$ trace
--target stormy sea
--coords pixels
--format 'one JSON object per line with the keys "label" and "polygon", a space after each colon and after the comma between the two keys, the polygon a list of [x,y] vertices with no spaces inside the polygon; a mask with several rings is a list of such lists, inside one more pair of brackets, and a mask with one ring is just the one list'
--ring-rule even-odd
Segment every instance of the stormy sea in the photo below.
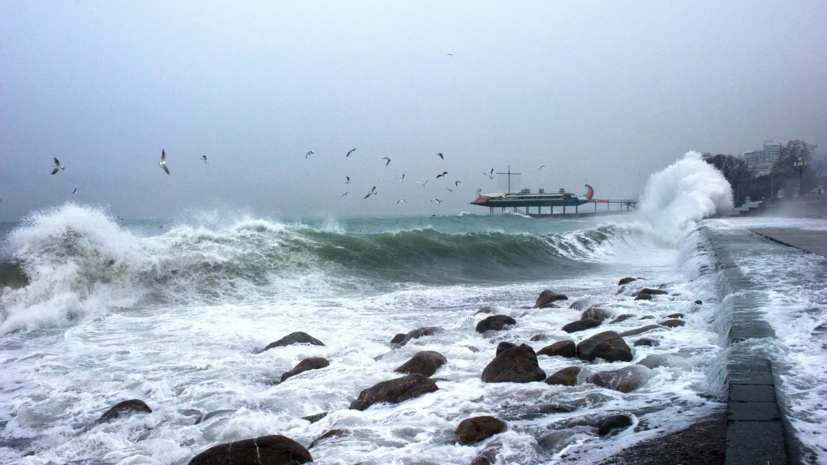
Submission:
{"label": "stormy sea", "polygon": [[[708,219],[731,208],[730,187],[719,173],[691,154],[649,179],[638,211],[622,216],[536,220],[518,214],[367,218],[233,218],[201,213],[195,220],[123,221],[103,209],[77,204],[35,212],[22,222],[0,225],[3,261],[0,311],[0,463],[185,464],[200,452],[219,444],[278,433],[305,446],[317,464],[466,464],[488,452],[493,464],[604,463],[629,448],[684,429],[725,409],[727,302],[708,236],[738,229],[731,219]],[[350,407],[364,389],[404,375],[394,371],[420,351],[437,351],[446,360],[431,376],[438,389],[398,403],[379,402],[363,409]],[[481,376],[502,342],[531,346],[546,377],[571,366],[580,369],[571,385],[530,382],[485,382]],[[822,383],[823,341],[802,341],[817,325],[799,321],[783,334],[779,349],[799,358],[789,375],[800,392]],[[586,360],[542,351],[560,340],[578,343],[606,330],[622,334],[632,353],[631,361]],[[491,415],[507,424],[502,432],[468,445],[457,440],[456,426],[466,418]],[[817,430],[825,419],[815,392],[788,400],[804,413],[791,421],[802,431]],[[100,422],[108,408],[128,399],[142,399],[151,410]],[[267,345],[295,332],[304,332],[322,344]],[[308,357],[323,357],[329,365],[281,378]],[[569,333],[561,329],[590,312],[600,325]],[[514,320],[501,329],[477,330],[480,322],[498,314]],[[757,251],[751,266],[771,280],[777,263],[762,261]],[[541,309],[534,305],[544,289],[567,297]],[[600,424],[611,416],[624,416],[629,423],[607,431]],[[813,289],[800,299],[824,297],[823,290]],[[664,291],[638,300],[642,288]],[[780,304],[792,294],[780,293],[767,300]],[[816,449],[820,438],[801,436]],[[798,309],[813,317],[815,304]],[[20,271],[28,277],[28,285],[18,285]],[[778,311],[775,320],[796,319]],[[808,258],[800,266],[823,266]],[[639,278],[619,286],[624,277]]]}

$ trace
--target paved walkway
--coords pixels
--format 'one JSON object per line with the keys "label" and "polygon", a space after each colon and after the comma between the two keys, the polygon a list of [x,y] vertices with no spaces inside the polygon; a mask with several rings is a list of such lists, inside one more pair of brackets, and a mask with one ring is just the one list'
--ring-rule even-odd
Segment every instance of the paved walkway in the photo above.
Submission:
{"label": "paved walkway", "polygon": [[749,230],[752,232],[775,242],[792,247],[827,258],[827,231],[813,231],[797,229],[773,228],[757,228]]}

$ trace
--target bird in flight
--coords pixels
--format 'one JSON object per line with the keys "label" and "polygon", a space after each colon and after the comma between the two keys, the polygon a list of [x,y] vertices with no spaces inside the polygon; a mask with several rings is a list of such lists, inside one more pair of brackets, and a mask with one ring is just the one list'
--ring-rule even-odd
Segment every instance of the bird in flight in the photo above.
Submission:
{"label": "bird in flight", "polygon": [[435,200],[437,203],[441,203],[444,201],[442,200],[441,200],[436,197],[435,196]]}
{"label": "bird in flight", "polygon": [[308,151],[306,155],[306,159],[311,155],[312,155],[316,154],[311,150],[312,151]]}
{"label": "bird in flight", "polygon": [[444,160],[444,158],[443,153],[438,153],[437,155],[442,159]]}
{"label": "bird in flight", "polygon": [[425,188],[427,184],[428,180],[424,181],[426,182],[417,182],[423,185],[421,186],[424,188]]}
{"label": "bird in flight", "polygon": [[356,148],[355,148],[351,149],[351,150],[347,152],[346,157],[349,157],[350,154],[356,150]]}
{"label": "bird in flight", "polygon": [[399,181],[402,182],[403,182],[405,178],[405,174],[403,172],[403,174]]}
{"label": "bird in flight", "polygon": [[450,192],[453,192],[453,189],[449,188],[445,188]]}
{"label": "bird in flight", "polygon": [[386,166],[388,166],[391,161],[392,160],[388,157],[383,157],[383,160],[387,160],[386,162]]}
{"label": "bird in flight", "polygon": [[54,157],[54,161],[55,167],[52,172],[51,175],[57,174],[56,173],[60,170],[65,170],[65,167],[61,165],[58,159]]}
{"label": "bird in flight", "polygon": [[490,171],[490,173],[482,173],[485,175],[489,177],[489,179],[494,179],[494,170],[493,167]]}
{"label": "bird in flight", "polygon": [[349,192],[345,192],[345,193],[340,196],[343,197],[349,194]]}
{"label": "bird in flight", "polygon": [[170,172],[167,166],[165,151],[162,148],[162,155],[160,163],[159,161],[159,165],[169,176]]}
{"label": "bird in flight", "polygon": [[366,199],[372,195],[377,195],[376,191],[376,187],[374,186],[363,199]]}
{"label": "bird in flight", "polygon": [[437,179],[441,177],[443,177],[448,174],[447,172],[443,172],[443,173],[436,176]]}
{"label": "bird in flight", "polygon": [[348,176],[346,176],[346,183],[344,184],[350,184],[351,182],[350,177]]}
{"label": "bird in flight", "polygon": [[454,55],[450,53],[448,53],[447,56],[449,56],[453,57]]}
{"label": "bird in flight", "polygon": [[541,165],[538,169],[538,171],[545,167],[547,165]]}
{"label": "bird in flight", "polygon": [[73,188],[75,189],[70,193],[72,194],[76,194],[77,190],[77,188]]}
{"label": "bird in flight", "polygon": [[398,205],[400,203],[406,203],[408,202],[404,199],[399,199],[401,200],[398,200],[396,204]]}
{"label": "bird in flight", "polygon": [[461,182],[462,181],[459,180],[455,181],[455,187],[457,187]]}
{"label": "bird in flight", "polygon": [[205,162],[206,165],[208,162],[207,156],[206,155],[202,155],[201,159]]}

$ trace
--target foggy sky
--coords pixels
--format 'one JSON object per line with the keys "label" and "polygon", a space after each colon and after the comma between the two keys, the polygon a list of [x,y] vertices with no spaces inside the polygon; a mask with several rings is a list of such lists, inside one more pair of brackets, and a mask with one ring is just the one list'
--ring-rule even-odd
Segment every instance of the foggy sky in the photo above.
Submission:
{"label": "foggy sky", "polygon": [[[14,221],[36,210],[72,201],[106,208],[114,217],[167,219],[209,211],[274,218],[327,214],[334,216],[487,213],[487,209],[468,205],[477,189],[496,193],[498,184],[481,174],[511,168],[522,173],[521,187],[585,193],[585,180],[595,188],[597,198],[637,197],[648,177],[691,150],[735,154],[760,148],[764,140],[802,139],[825,148],[827,129],[827,3],[822,1],[598,2],[100,2],[37,2],[1,1],[0,7],[0,221]],[[162,148],[168,153],[169,177],[158,166]],[[67,169],[50,177],[54,155]],[[378,196],[361,199],[375,184]],[[437,196],[445,203],[425,203]],[[446,180],[434,177],[447,170]]]}

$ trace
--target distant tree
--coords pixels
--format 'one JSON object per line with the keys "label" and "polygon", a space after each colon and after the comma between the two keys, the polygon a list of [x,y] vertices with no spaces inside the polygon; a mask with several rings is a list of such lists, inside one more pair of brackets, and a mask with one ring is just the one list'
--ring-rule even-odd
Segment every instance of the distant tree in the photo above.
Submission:
{"label": "distant tree", "polygon": [[779,157],[773,165],[773,173],[789,173],[791,174],[795,172],[793,165],[799,158],[808,163],[811,161],[812,155],[817,145],[809,144],[800,140],[792,140],[781,148]]}
{"label": "distant tree", "polygon": [[752,171],[745,161],[731,155],[723,154],[718,154],[705,160],[720,171],[733,188],[736,189],[742,183],[750,180],[754,177]]}

